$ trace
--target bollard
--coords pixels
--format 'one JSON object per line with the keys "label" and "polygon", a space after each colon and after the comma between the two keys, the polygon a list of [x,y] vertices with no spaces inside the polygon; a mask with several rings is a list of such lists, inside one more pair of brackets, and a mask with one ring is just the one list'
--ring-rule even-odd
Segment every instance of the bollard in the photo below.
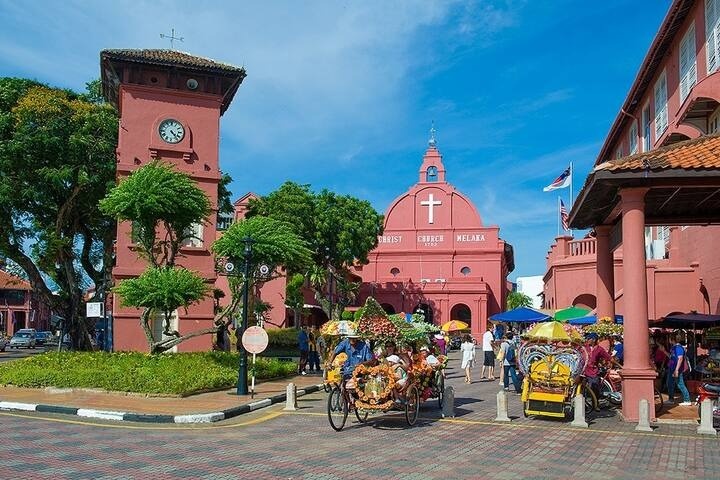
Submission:
{"label": "bollard", "polygon": [[700,411],[700,424],[697,430],[697,434],[713,435],[717,435],[717,431],[715,430],[713,422],[714,420],[712,400],[708,399],[702,400]]}
{"label": "bollard", "polygon": [[573,400],[574,417],[571,426],[583,428],[588,428],[588,424],[585,419],[585,399],[583,395],[579,394],[576,394]]}
{"label": "bollard", "polygon": [[444,419],[448,417],[453,418],[455,417],[454,408],[454,388],[451,386],[446,386],[444,392],[443,403],[441,415]]}
{"label": "bollard", "polygon": [[285,411],[294,411],[298,409],[297,401],[296,388],[295,384],[291,382],[287,385],[286,390],[286,406],[282,409]]}
{"label": "bollard", "polygon": [[638,424],[635,428],[636,431],[640,431],[651,432],[653,431],[650,425],[649,402],[645,399],[641,399],[639,403],[639,415]]}
{"label": "bollard", "polygon": [[511,421],[508,415],[507,392],[501,389],[496,396],[497,410],[497,417],[493,420],[500,422],[509,422]]}

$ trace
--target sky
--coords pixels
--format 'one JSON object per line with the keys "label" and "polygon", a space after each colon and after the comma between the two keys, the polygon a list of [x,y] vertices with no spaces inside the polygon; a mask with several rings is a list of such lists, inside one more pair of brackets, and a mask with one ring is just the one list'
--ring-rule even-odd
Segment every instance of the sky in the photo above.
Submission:
{"label": "sky", "polygon": [[573,161],[575,194],[584,181],[669,6],[671,0],[607,0],[592,2],[575,0],[433,1],[177,1],[0,1],[0,76],[33,78],[53,86],[83,91],[85,83],[99,76],[99,52],[106,48],[169,48],[169,42],[159,37],[174,29],[184,40],[175,44],[176,49],[246,68],[248,75],[221,121],[220,167],[234,178],[231,188],[235,199],[250,191],[266,195],[288,180],[366,199],[381,213],[414,183],[433,121],[448,181],[474,202],[485,225],[500,225],[500,236],[514,246],[516,267],[509,277],[544,275],[546,253],[557,233],[557,192],[569,203],[569,189],[548,193],[542,191]]}

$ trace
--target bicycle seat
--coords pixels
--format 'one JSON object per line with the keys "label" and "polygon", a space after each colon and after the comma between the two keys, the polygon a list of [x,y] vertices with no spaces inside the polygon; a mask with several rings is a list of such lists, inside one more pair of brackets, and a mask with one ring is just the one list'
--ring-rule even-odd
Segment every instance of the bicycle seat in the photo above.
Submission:
{"label": "bicycle seat", "polygon": [[702,388],[708,391],[720,394],[720,385],[718,384],[704,383],[702,386]]}

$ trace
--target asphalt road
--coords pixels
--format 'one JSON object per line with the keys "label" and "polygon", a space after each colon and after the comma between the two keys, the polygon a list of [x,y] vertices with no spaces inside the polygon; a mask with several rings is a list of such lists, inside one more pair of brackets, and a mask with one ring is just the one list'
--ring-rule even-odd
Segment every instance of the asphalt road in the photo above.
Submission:
{"label": "asphalt road", "polygon": [[45,352],[45,348],[42,346],[31,349],[22,348],[18,349],[12,349],[7,345],[5,352],[0,352],[0,362],[10,361],[11,360],[23,358]]}
{"label": "asphalt road", "polygon": [[458,370],[450,370],[448,382],[455,387],[456,418],[441,419],[435,401],[424,403],[417,426],[408,428],[401,413],[373,416],[363,425],[350,416],[345,431],[333,432],[326,418],[326,394],[319,393],[299,398],[299,411],[283,413],[282,404],[217,424],[187,426],[86,422],[70,416],[0,412],[3,440],[0,468],[5,478],[107,479],[128,478],[152,478],[353,479],[401,478],[416,479],[453,479],[457,478],[530,479],[560,478],[609,479],[720,478],[720,439],[696,436],[694,425],[663,426],[654,433],[635,433],[634,425],[622,422],[612,410],[590,418],[590,429],[572,429],[566,422],[527,418],[522,415],[518,396],[509,396],[511,424],[494,423],[497,381],[476,382],[465,386]]}

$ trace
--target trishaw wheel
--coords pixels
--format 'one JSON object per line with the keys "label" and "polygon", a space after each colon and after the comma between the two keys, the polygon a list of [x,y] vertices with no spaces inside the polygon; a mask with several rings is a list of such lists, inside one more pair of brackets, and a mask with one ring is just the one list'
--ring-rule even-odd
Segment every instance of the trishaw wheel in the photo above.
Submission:
{"label": "trishaw wheel", "polygon": [[408,390],[406,396],[405,412],[406,420],[409,426],[413,426],[416,422],[419,415],[420,400],[418,391],[417,387],[413,385]]}
{"label": "trishaw wheel", "polygon": [[331,386],[329,383],[324,383],[323,386],[323,388],[326,393],[330,393],[332,387]]}
{"label": "trishaw wheel", "polygon": [[361,410],[356,407],[354,408],[355,412],[355,415],[357,419],[360,423],[364,423],[367,421],[368,415],[368,411],[366,410]]}
{"label": "trishaw wheel", "polygon": [[339,431],[343,429],[348,415],[348,405],[347,400],[343,396],[339,386],[333,387],[328,396],[327,407],[328,418],[331,426],[335,431]]}
{"label": "trishaw wheel", "polygon": [[444,378],[442,374],[442,371],[438,371],[436,380],[437,384],[438,396],[438,401],[439,409],[442,410],[444,402],[445,384]]}
{"label": "trishaw wheel", "polygon": [[664,405],[664,401],[661,393],[656,389],[654,389],[655,411],[656,417],[663,409]]}
{"label": "trishaw wheel", "polygon": [[528,412],[529,408],[529,401],[525,401],[523,405],[523,414],[526,418],[529,416],[527,412]]}
{"label": "trishaw wheel", "polygon": [[582,385],[582,392],[585,402],[585,406],[586,414],[594,411],[598,409],[598,401],[596,396],[593,390],[587,385]]}

